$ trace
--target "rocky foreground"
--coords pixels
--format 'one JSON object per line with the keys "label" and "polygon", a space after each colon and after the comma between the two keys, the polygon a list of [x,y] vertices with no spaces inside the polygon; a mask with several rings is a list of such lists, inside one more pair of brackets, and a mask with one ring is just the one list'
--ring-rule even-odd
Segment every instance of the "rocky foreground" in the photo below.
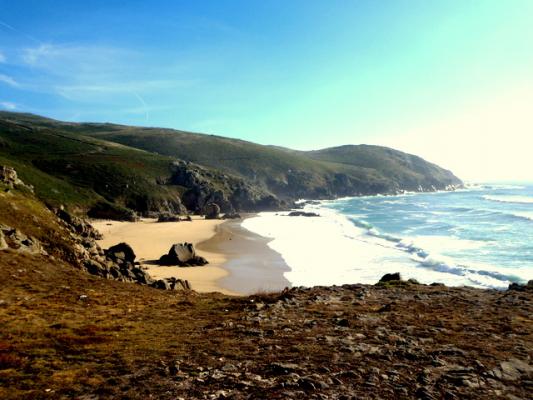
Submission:
{"label": "rocky foreground", "polygon": [[408,398],[431,399],[499,398],[528,399],[533,391],[533,323],[533,289],[521,286],[509,291],[488,291],[466,288],[452,288],[394,281],[376,286],[356,285],[287,290],[281,293],[235,298],[215,294],[201,295],[191,291],[162,291],[147,286],[101,279],[41,255],[27,255],[7,250],[0,253],[0,321],[0,398],[149,399],[292,399]]}

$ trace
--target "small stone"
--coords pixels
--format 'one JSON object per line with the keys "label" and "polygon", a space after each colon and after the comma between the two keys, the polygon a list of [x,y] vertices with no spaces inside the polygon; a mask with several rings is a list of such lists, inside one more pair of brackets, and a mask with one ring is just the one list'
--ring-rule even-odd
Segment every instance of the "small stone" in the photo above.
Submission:
{"label": "small stone", "polygon": [[350,325],[350,323],[348,319],[344,318],[337,318],[335,322],[337,326],[345,327],[349,327]]}

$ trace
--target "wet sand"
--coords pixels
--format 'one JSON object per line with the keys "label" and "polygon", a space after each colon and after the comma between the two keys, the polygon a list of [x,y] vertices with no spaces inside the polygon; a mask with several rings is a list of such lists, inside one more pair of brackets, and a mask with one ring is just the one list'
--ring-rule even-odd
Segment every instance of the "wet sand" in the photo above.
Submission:
{"label": "wet sand", "polygon": [[[279,290],[290,285],[282,273],[288,269],[281,257],[267,246],[268,240],[250,232],[241,227],[241,220],[226,221],[220,220],[207,220],[197,217],[191,222],[169,222],[159,223],[152,219],[144,219],[138,222],[126,222],[99,220],[92,221],[93,226],[103,234],[104,238],[97,243],[104,249],[120,242],[126,242],[133,248],[142,266],[155,279],[174,277],[188,280],[195,291],[202,292],[219,292],[230,295],[240,295],[266,291]],[[209,262],[208,266],[196,267],[173,267],[157,265],[160,256],[167,253],[173,243],[189,242],[194,244],[198,254],[206,258]]]}
{"label": "wet sand", "polygon": [[210,252],[224,254],[227,260],[222,267],[229,273],[217,282],[222,287],[243,294],[250,294],[262,292],[278,291],[290,286],[290,282],[283,277],[283,273],[290,270],[280,255],[268,247],[268,239],[251,232],[241,226],[242,220],[232,220],[217,226],[217,232],[215,236],[199,245],[200,250],[204,249]]}

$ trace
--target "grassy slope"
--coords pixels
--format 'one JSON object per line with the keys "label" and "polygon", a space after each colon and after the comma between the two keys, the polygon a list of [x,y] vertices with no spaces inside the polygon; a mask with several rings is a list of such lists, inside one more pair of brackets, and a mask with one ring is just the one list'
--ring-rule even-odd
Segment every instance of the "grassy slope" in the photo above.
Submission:
{"label": "grassy slope", "polygon": [[[290,196],[307,195],[325,196],[337,194],[342,183],[335,184],[338,175],[345,175],[353,188],[352,195],[358,192],[367,193],[388,192],[400,189],[416,190],[420,184],[427,189],[432,185],[442,189],[447,185],[461,183],[452,174],[419,158],[386,148],[367,146],[349,146],[354,150],[349,154],[337,154],[336,148],[315,152],[297,152],[270,146],[264,146],[240,140],[170,130],[120,127],[107,130],[104,126],[101,131],[90,133],[94,136],[163,154],[170,155],[213,167],[221,168],[231,173],[236,173],[263,185],[278,195],[286,194]],[[326,186],[330,192],[321,192]]]}
{"label": "grassy slope", "polygon": [[453,174],[425,161],[420,158],[390,149],[376,146],[345,146],[312,152],[303,152],[272,146],[265,146],[239,140],[167,129],[133,127],[111,124],[82,124],[64,123],[29,115],[18,114],[16,118],[29,123],[58,128],[74,133],[87,135],[141,149],[190,161],[244,177],[250,181],[267,189],[282,197],[294,198],[301,197],[327,197],[335,195],[389,193],[400,189],[417,190],[420,184],[426,189],[431,189],[431,184],[440,189],[450,184],[461,184]]}
{"label": "grassy slope", "polygon": [[26,188],[10,189],[0,182],[0,224],[18,229],[25,234],[33,237],[39,240],[48,254],[68,261],[73,259],[73,252],[72,247],[74,243],[65,229],[59,224],[57,219],[53,213]]}
{"label": "grassy slope", "polygon": [[92,136],[157,153],[175,157],[188,161],[214,168],[243,177],[279,195],[298,196],[287,189],[298,187],[294,183],[298,179],[297,185],[303,183],[314,189],[326,186],[325,174],[334,170],[322,163],[272,148],[240,140],[164,129],[152,129],[110,126],[90,133]]}
{"label": "grassy slope", "polygon": [[111,202],[123,206],[140,209],[165,201],[175,202],[184,189],[176,186],[158,185],[156,181],[158,177],[165,179],[170,175],[171,158],[152,154],[144,151],[58,129],[54,126],[41,126],[23,121],[14,120],[0,114],[0,164],[14,166],[24,182],[34,186],[37,195],[51,205],[56,206],[61,204],[82,209],[86,209],[97,202]]}
{"label": "grassy slope", "polygon": [[426,187],[433,185],[438,187],[443,183],[446,185],[456,185],[460,183],[458,179],[449,171],[445,170],[434,164],[428,162],[419,157],[381,146],[361,145],[356,146],[350,145],[336,147],[315,151],[305,152],[307,156],[313,159],[358,167],[371,168],[378,171],[383,175],[404,182],[411,187],[415,187],[419,185]]}
{"label": "grassy slope", "polygon": [[132,146],[163,154],[172,155],[202,164],[225,169],[229,172],[237,173],[245,177],[258,180],[274,190],[279,183],[285,191],[284,183],[295,184],[290,180],[302,179],[313,189],[327,184],[335,174],[345,174],[349,177],[363,182],[380,184],[392,188],[396,184],[414,189],[421,185],[427,188],[432,185],[442,187],[451,184],[460,184],[460,180],[447,171],[418,157],[384,147],[363,145],[355,146],[344,146],[309,152],[302,152],[271,146],[264,146],[241,140],[169,130],[122,127],[115,126],[109,130],[104,127],[92,135]]}

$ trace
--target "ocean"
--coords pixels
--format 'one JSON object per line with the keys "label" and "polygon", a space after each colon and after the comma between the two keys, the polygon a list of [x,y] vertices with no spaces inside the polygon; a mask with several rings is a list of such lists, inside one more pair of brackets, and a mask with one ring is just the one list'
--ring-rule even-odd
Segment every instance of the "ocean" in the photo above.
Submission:
{"label": "ocean", "polygon": [[305,203],[304,210],[318,213],[321,217],[289,217],[287,212],[264,212],[243,222],[243,227],[257,234],[272,239],[268,245],[282,256],[290,270],[284,274],[293,286],[337,285],[351,283],[375,284],[385,273],[400,272],[405,279],[413,278],[422,283],[440,282],[450,286],[465,286],[504,289],[512,282],[524,283],[533,278],[533,185],[507,185],[486,184],[474,185],[453,192],[411,193],[392,196],[369,196]]}

